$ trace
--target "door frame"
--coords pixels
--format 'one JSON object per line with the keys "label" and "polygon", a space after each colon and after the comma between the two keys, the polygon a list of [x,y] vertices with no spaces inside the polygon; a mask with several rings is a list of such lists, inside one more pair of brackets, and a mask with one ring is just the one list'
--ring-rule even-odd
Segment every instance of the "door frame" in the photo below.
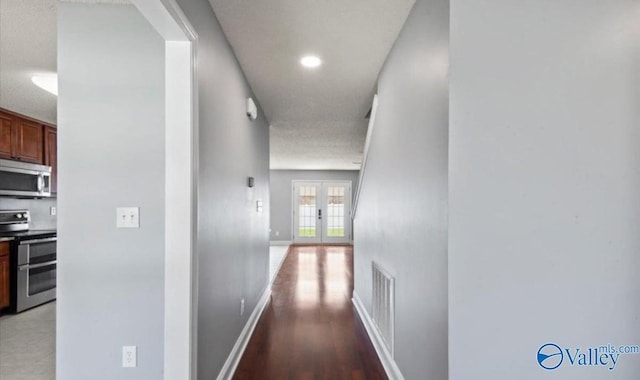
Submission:
{"label": "door frame", "polygon": [[198,271],[197,254],[197,200],[198,130],[197,33],[175,0],[132,0],[133,4],[165,41],[165,217],[164,355],[164,379],[196,379],[197,375],[197,276]]}
{"label": "door frame", "polygon": [[[334,180],[292,180],[291,189],[291,230],[292,244],[318,244],[322,245],[329,244],[351,244],[353,241],[352,235],[353,227],[352,215],[353,189],[353,184],[351,180],[344,180],[340,179]],[[320,204],[319,208],[323,210],[323,217],[320,223],[320,233],[317,240],[297,241],[296,226],[296,206],[297,202],[296,195],[296,185],[302,183],[306,183],[319,185],[319,200]],[[343,239],[337,238],[327,240],[323,237],[326,226],[326,215],[327,203],[324,191],[325,184],[333,184],[348,185],[349,191],[348,201],[349,205],[345,207],[345,235]]]}

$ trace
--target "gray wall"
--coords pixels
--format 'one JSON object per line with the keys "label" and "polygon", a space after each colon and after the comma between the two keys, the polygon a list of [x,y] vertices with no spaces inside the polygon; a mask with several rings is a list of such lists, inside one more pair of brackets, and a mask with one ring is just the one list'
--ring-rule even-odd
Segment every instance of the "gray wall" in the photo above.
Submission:
{"label": "gray wall", "polygon": [[[270,175],[271,202],[270,231],[270,241],[292,241],[292,180],[309,180],[328,181],[335,180],[352,182],[352,195],[355,195],[358,179],[359,171],[330,171],[308,170],[271,170]],[[275,234],[279,231],[279,235]]]}
{"label": "gray wall", "polygon": [[[133,6],[60,3],[59,8],[59,156],[59,209],[57,357],[57,378],[68,380],[103,379],[161,379],[163,370],[164,220],[164,42]],[[140,229],[115,229],[117,206],[140,206]],[[121,369],[122,345],[138,345],[138,368]]]}
{"label": "gray wall", "polygon": [[450,374],[452,379],[538,380],[543,378],[569,380],[640,379],[640,356],[621,357],[613,373],[606,366],[573,368],[566,356],[561,367],[553,372],[543,370],[535,359],[540,346],[551,341],[570,351],[608,344],[640,344],[640,279],[640,201],[640,112],[640,61],[638,1],[627,0],[538,1],[482,0],[452,2],[451,15],[452,35],[450,169]]}
{"label": "gray wall", "polygon": [[57,222],[57,216],[50,215],[50,207],[57,205],[57,198],[29,199],[19,199],[7,197],[0,197],[0,210],[29,209],[31,218],[30,227],[32,229],[55,229]]}
{"label": "gray wall", "polygon": [[448,92],[447,69],[448,62],[449,2],[445,0],[417,0],[409,17],[380,74],[378,90],[379,104],[355,221],[355,290],[371,314],[371,263],[373,259],[396,277],[396,331],[395,360],[406,379],[447,380],[447,206]]}
{"label": "gray wall", "polygon": [[[240,67],[215,17],[207,0],[178,0],[180,5],[199,35],[198,48],[198,72],[200,112],[199,179],[199,205],[198,248],[199,252],[198,379],[212,379],[216,377],[267,284],[269,255],[268,241],[269,209],[269,151],[268,124],[261,109],[257,120],[250,122],[245,113],[246,100],[252,93]],[[246,187],[249,175],[255,177],[255,186],[252,191]],[[262,199],[264,207],[261,213],[256,212],[255,202]],[[240,315],[241,298],[246,299],[244,316]]]}

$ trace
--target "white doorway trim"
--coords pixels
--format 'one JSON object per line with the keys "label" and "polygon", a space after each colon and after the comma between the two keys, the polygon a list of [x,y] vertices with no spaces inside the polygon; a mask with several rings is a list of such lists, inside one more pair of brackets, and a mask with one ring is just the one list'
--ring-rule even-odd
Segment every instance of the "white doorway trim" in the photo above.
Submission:
{"label": "white doorway trim", "polygon": [[165,213],[165,238],[164,379],[196,379],[197,373],[197,323],[197,251],[197,170],[198,106],[197,67],[197,34],[175,0],[133,0],[134,5],[165,40]]}

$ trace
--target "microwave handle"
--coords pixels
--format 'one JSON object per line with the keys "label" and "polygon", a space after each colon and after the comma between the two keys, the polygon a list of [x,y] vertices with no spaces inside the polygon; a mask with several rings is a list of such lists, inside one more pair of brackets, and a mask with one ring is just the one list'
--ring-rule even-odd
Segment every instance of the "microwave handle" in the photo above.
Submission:
{"label": "microwave handle", "polygon": [[40,194],[43,191],[44,183],[43,175],[41,174],[36,178],[38,178],[37,183],[37,190]]}

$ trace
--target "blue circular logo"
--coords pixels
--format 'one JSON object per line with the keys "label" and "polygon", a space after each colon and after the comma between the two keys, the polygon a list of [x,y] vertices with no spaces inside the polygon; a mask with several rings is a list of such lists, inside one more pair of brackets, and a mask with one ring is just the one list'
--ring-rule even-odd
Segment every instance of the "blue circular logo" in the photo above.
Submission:
{"label": "blue circular logo", "polygon": [[563,356],[562,349],[558,345],[550,343],[546,343],[540,347],[537,353],[537,361],[541,367],[547,370],[555,370],[562,364],[563,360]]}

